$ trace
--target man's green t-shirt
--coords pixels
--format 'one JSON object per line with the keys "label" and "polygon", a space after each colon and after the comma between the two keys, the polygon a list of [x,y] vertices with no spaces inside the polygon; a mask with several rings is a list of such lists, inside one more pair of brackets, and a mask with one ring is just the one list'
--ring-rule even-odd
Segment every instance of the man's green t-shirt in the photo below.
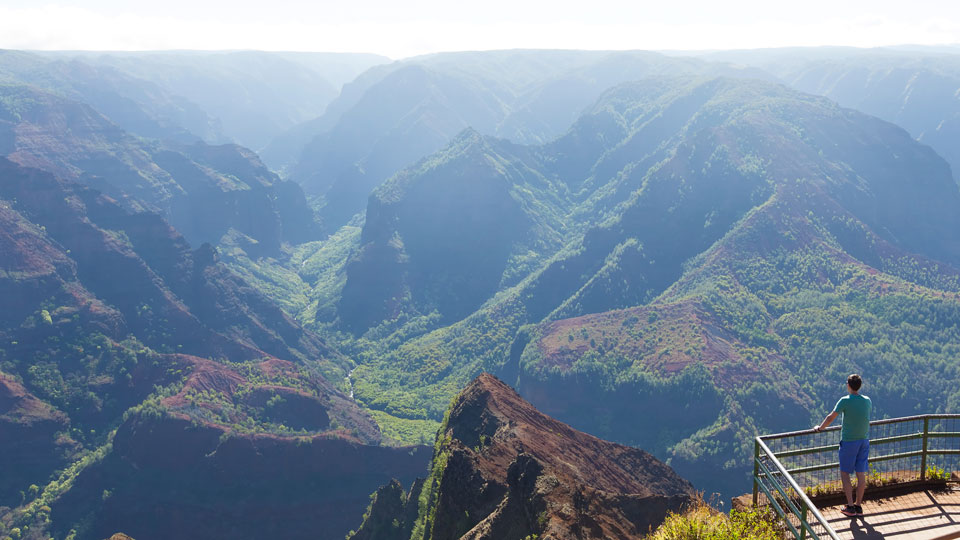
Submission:
{"label": "man's green t-shirt", "polygon": [[856,394],[851,394],[840,399],[834,408],[834,412],[843,413],[841,436],[841,441],[852,441],[864,439],[868,438],[869,425],[872,403],[869,397]]}

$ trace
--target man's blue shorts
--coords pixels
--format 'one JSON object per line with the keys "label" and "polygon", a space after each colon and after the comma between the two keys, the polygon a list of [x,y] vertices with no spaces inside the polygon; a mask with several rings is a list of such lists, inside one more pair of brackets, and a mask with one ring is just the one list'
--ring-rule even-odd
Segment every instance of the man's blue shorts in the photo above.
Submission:
{"label": "man's blue shorts", "polygon": [[857,472],[865,473],[868,469],[869,439],[862,439],[851,441],[841,441],[839,449],[839,460],[840,470],[849,474]]}

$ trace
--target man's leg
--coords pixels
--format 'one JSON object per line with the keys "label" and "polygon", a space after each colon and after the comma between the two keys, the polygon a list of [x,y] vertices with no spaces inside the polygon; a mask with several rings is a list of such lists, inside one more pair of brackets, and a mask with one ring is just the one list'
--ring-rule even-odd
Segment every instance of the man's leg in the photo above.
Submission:
{"label": "man's leg", "polygon": [[[866,472],[857,472],[856,475],[857,478],[856,499],[855,505],[862,505],[865,490],[866,486]],[[849,484],[849,475],[847,475],[847,481]],[[846,498],[850,499],[849,494]]]}
{"label": "man's leg", "polygon": [[[849,473],[841,471],[840,474],[844,491],[848,505],[854,505],[853,490]],[[859,484],[858,486],[858,492],[859,490]]]}
{"label": "man's leg", "polygon": [[862,440],[859,446],[855,466],[858,481],[856,503],[858,507],[862,505],[866,484],[866,473],[868,470],[869,446],[869,440]]}
{"label": "man's leg", "polygon": [[855,466],[856,450],[851,447],[849,443],[842,441],[839,444],[838,457],[841,481],[846,498],[848,507],[854,505],[853,490],[851,483],[850,474],[855,472]]}

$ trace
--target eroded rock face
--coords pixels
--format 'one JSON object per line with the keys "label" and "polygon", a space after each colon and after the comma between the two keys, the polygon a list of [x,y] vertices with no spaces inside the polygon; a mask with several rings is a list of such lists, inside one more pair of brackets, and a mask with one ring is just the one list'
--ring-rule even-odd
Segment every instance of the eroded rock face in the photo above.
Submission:
{"label": "eroded rock face", "polygon": [[[657,527],[669,511],[679,511],[696,496],[692,485],[647,452],[605,441],[576,430],[539,412],[506,384],[485,373],[472,382],[453,403],[436,448],[431,475],[420,498],[427,501],[412,529],[413,539],[486,539],[523,538],[529,535],[555,539],[636,538]],[[378,495],[368,514],[386,523],[384,507],[398,508],[397,498]],[[352,538],[375,538],[358,534]]]}

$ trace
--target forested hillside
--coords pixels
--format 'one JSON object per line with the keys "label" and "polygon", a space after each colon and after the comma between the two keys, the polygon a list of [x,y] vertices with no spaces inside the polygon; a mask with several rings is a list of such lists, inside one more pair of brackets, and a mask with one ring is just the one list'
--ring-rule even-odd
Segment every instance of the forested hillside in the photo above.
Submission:
{"label": "forested hillside", "polygon": [[[449,395],[479,370],[494,371],[513,383],[538,407],[591,433],[652,449],[705,488],[730,492],[743,482],[750,433],[808,425],[837,396],[831,377],[856,368],[874,374],[880,414],[904,414],[956,405],[950,385],[958,337],[952,332],[959,250],[955,240],[960,196],[944,160],[896,126],[774,84],[730,79],[658,79],[612,88],[557,141],[527,148],[466,131],[443,150],[388,180],[371,195],[363,227],[349,228],[314,248],[316,253],[351,253],[347,264],[328,264],[313,288],[302,282],[316,303],[303,302],[302,319],[338,332],[337,343],[360,362],[351,379],[357,400],[378,412],[381,425],[414,435],[441,415]],[[918,371],[936,382],[937,398],[904,396],[904,374]],[[675,414],[644,416],[641,411],[667,398],[679,403]],[[829,337],[848,316],[857,332]],[[907,313],[927,313],[920,323]],[[890,341],[880,345],[871,338],[883,335]]]}

